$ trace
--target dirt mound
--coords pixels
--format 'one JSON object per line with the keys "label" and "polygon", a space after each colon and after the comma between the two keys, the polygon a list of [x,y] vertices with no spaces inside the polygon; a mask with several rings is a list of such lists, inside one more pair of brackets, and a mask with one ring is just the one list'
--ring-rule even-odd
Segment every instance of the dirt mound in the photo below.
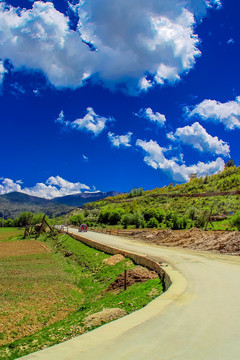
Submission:
{"label": "dirt mound", "polygon": [[103,263],[106,263],[108,265],[114,265],[124,260],[125,258],[124,256],[120,254],[117,254],[110,257],[111,258],[105,259],[103,261]]}
{"label": "dirt mound", "polygon": [[126,315],[126,312],[122,309],[118,308],[114,308],[110,309],[106,308],[101,311],[91,315],[87,316],[84,321],[84,325],[88,328],[90,328],[93,326],[98,326],[102,324],[119,318]]}
{"label": "dirt mound", "polygon": [[27,255],[38,254],[52,251],[46,246],[46,245],[38,241],[32,240],[19,240],[21,241],[7,242],[0,242],[0,257],[17,256]]}
{"label": "dirt mound", "polygon": [[[127,287],[128,287],[136,283],[141,283],[151,279],[155,279],[159,277],[157,273],[157,272],[149,270],[147,268],[140,266],[136,266],[135,268],[127,270]],[[123,288],[124,286],[124,282],[125,274],[121,273],[114,282],[111,283],[107,289],[107,291],[110,291]]]}
{"label": "dirt mound", "polygon": [[199,250],[207,250],[216,251],[222,253],[227,253],[231,254],[240,255],[240,232],[236,231],[231,232],[229,231],[205,231],[196,228],[192,228],[188,230],[173,230],[147,231],[139,233],[136,232],[132,234],[132,237],[143,240],[146,242],[154,243],[159,245],[168,246],[188,248]]}

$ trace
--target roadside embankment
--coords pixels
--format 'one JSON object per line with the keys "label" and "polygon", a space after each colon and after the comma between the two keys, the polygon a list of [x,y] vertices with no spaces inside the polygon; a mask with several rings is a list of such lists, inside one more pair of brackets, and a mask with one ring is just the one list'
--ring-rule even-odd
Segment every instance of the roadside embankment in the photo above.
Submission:
{"label": "roadside embankment", "polygon": [[165,291],[169,288],[172,283],[170,278],[168,274],[164,271],[160,265],[161,264],[148,256],[144,256],[133,252],[121,249],[108,245],[97,242],[91,239],[87,238],[82,235],[77,234],[70,231],[70,232],[67,233],[75,239],[82,242],[87,245],[96,249],[112,255],[119,254],[123,255],[124,257],[132,259],[136,264],[141,265],[157,272],[158,273],[163,285],[163,291]]}

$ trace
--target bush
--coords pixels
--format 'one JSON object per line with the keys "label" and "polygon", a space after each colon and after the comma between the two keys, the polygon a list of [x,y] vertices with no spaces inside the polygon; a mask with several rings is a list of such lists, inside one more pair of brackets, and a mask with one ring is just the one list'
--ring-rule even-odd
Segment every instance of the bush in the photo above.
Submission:
{"label": "bush", "polygon": [[113,225],[119,224],[118,223],[121,219],[121,213],[117,211],[112,211],[109,213],[108,220],[108,224]]}
{"label": "bush", "polygon": [[158,228],[159,226],[159,224],[156,218],[152,217],[148,222],[147,224],[147,228]]}
{"label": "bush", "polygon": [[[35,224],[41,223],[44,216],[44,214],[42,213],[35,213],[37,214],[33,214],[33,216],[31,222],[32,225],[37,225]],[[48,222],[49,218],[46,216],[45,217],[45,218]]]}
{"label": "bush", "polygon": [[137,229],[138,228],[144,223],[144,219],[141,213],[139,212],[135,212],[132,214],[126,214],[121,217],[121,223],[125,229],[129,226],[127,225],[135,225]]}
{"label": "bush", "polygon": [[18,226],[26,226],[29,222],[30,224],[33,217],[33,213],[29,212],[22,212],[19,217],[18,224]]}
{"label": "bush", "polygon": [[240,231],[240,210],[236,212],[230,219],[230,223],[232,227],[237,227],[238,231]]}
{"label": "bush", "polygon": [[118,209],[110,210],[104,210],[100,211],[98,218],[98,222],[100,223],[112,225],[115,225],[119,223],[121,219],[122,213],[123,215],[124,210],[120,208],[121,209],[117,208]]}
{"label": "bush", "polygon": [[160,208],[148,208],[143,211],[144,220],[148,222],[151,218],[155,218],[159,223],[162,223],[165,217],[165,211]]}
{"label": "bush", "polygon": [[204,216],[202,215],[204,214],[200,214],[196,216],[194,220],[194,226],[198,228],[203,228],[205,224],[205,220],[206,221]]}
{"label": "bush", "polygon": [[182,216],[184,217],[180,217],[173,211],[169,211],[166,215],[165,220],[166,226],[174,230],[186,229],[190,223],[190,221],[187,215]]}
{"label": "bush", "polygon": [[121,219],[121,224],[123,225],[124,229],[127,229],[128,225],[130,225],[131,221],[131,214],[126,214],[122,216]]}
{"label": "bush", "polygon": [[110,214],[109,210],[101,210],[98,217],[98,222],[100,223],[107,224],[108,222],[109,216],[109,212]]}
{"label": "bush", "polygon": [[10,219],[6,219],[8,220],[5,220],[4,226],[7,227],[13,227],[14,225],[14,220]]}
{"label": "bush", "polygon": [[82,224],[84,220],[84,218],[82,214],[76,214],[78,215],[73,215],[69,217],[69,219],[70,223],[76,226],[78,226]]}

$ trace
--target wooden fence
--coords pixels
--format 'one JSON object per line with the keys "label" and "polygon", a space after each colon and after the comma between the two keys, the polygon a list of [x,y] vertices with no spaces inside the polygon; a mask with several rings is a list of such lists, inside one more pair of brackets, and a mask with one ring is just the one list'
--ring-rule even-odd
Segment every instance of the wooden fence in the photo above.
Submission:
{"label": "wooden fence", "polygon": [[128,236],[139,231],[141,232],[146,231],[150,231],[154,229],[151,229],[131,229],[114,229],[96,228],[89,228],[90,231],[93,231],[98,233],[102,233],[110,235],[123,236]]}

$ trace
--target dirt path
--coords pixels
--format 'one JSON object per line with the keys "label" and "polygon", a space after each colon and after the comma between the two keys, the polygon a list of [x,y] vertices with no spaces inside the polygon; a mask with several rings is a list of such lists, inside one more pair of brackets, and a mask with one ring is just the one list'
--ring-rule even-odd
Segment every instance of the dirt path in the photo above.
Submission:
{"label": "dirt path", "polygon": [[141,310],[67,342],[25,357],[23,359],[46,360],[56,359],[61,360],[87,360],[98,359],[103,360],[122,359],[126,360],[151,358],[151,360],[214,360],[235,360],[239,359],[240,347],[239,339],[240,327],[239,317],[240,311],[240,289],[238,285],[240,274],[240,258],[235,256],[205,253],[184,249],[161,248],[152,244],[144,244],[135,240],[102,234],[88,232],[84,236],[95,241],[137,253],[144,254],[162,262],[173,282],[168,291]]}
{"label": "dirt path", "polygon": [[161,230],[151,231],[153,230],[145,231],[134,231],[128,236],[134,239],[141,240],[147,243],[171,247],[179,247],[186,248],[203,251],[213,251],[218,252],[223,254],[227,254],[240,255],[240,232],[236,231],[205,231],[196,228],[192,228],[188,230]]}

